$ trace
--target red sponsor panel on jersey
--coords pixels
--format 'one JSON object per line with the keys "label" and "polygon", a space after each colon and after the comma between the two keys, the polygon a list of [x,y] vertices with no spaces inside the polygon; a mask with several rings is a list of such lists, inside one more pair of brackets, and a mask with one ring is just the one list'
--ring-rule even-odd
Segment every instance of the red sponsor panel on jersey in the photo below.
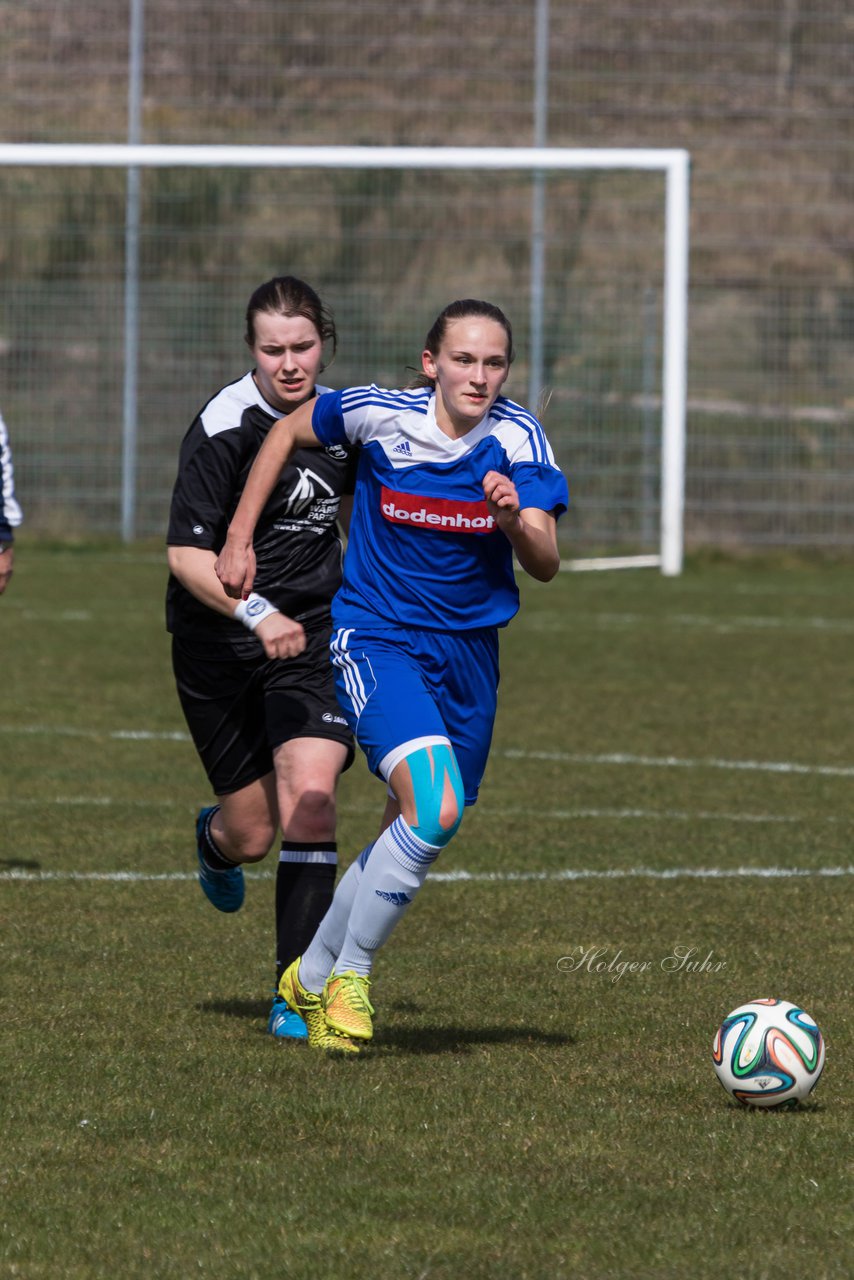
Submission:
{"label": "red sponsor panel on jersey", "polygon": [[416,494],[401,493],[383,486],[381,490],[381,511],[386,520],[415,527],[460,533],[481,534],[490,533],[496,529],[495,519],[489,514],[485,500],[473,502],[450,498],[440,498]]}

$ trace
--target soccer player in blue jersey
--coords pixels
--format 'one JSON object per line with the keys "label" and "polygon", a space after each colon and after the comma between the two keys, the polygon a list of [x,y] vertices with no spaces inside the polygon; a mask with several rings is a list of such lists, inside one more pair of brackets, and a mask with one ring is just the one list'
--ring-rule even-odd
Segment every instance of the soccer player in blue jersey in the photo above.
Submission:
{"label": "soccer player in blue jersey", "polygon": [[548,582],[560,567],[555,522],[568,503],[567,487],[539,421],[501,393],[513,357],[511,325],[501,310],[486,301],[462,300],[445,307],[426,337],[420,383],[401,392],[368,385],[322,396],[275,424],[257,456],[217,563],[217,575],[232,598],[246,597],[254,581],[253,529],[280,471],[297,447],[361,445],[343,582],[333,601],[332,658],[340,703],[372,770],[386,781],[401,814],[347,870],[328,912],[306,952],[283,975],[279,992],[307,1021],[310,1044],[352,1052],[373,1034],[370,983],[374,956],[410,905],[436,859],[460,826],[465,806],[475,804],[491,741],[498,683],[498,632],[520,607],[512,557],[535,579]]}

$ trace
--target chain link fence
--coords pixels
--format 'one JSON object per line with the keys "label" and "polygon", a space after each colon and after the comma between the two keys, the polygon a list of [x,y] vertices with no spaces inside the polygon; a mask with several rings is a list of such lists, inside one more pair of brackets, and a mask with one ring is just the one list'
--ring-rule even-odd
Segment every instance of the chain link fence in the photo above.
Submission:
{"label": "chain link fence", "polygon": [[[132,16],[141,32],[138,140],[149,143],[448,145],[531,145],[539,96],[548,146],[683,147],[693,156],[686,541],[690,546],[844,548],[854,546],[854,141],[851,130],[852,13],[847,2],[787,0],[755,11],[725,0],[712,9],[698,3],[427,0],[416,7],[387,3],[121,0],[0,3],[0,136],[12,142],[120,142],[128,140]],[[215,171],[174,169],[141,174],[138,533],[161,534],[180,437],[201,401],[246,367],[242,309],[256,282],[282,271],[306,275],[333,305],[342,347],[328,381],[405,381],[435,312],[453,296],[486,295],[505,307],[514,321],[519,355],[508,393],[527,399],[533,180],[523,175]],[[122,171],[0,170],[0,403],[13,436],[20,496],[30,531],[62,535],[119,531],[126,187]],[[569,545],[598,550],[652,550],[657,537],[663,184],[660,175],[584,173],[544,180],[544,380],[552,392],[545,419],[576,498],[564,535]],[[536,63],[536,20],[548,26],[547,60]]]}

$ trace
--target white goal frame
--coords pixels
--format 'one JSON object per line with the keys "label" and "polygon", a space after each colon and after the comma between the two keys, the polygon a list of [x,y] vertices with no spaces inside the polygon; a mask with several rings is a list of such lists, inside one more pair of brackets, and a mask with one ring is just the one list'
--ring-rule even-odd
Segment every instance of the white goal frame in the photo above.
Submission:
{"label": "white goal frame", "polygon": [[[659,171],[665,175],[660,534],[658,555],[567,562],[567,568],[658,567],[664,575],[677,576],[682,570],[683,544],[687,360],[687,320],[689,220],[689,152],[676,149],[602,149],[531,147],[428,147],[81,144],[0,144],[0,166],[117,167],[128,171],[128,211],[126,281],[135,281],[136,230],[133,215],[133,192],[138,189],[138,170],[151,167],[491,170],[542,173],[589,169]],[[132,536],[136,465],[135,360],[126,359],[123,446],[122,520],[125,537]],[[125,333],[126,357],[134,351],[135,332]]]}

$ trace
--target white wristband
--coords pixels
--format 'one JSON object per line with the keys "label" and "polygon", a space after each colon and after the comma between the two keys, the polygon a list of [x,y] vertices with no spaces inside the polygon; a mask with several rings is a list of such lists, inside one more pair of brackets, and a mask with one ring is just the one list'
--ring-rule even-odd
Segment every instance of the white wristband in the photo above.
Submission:
{"label": "white wristband", "polygon": [[280,611],[265,598],[251,591],[247,599],[239,601],[235,610],[234,617],[248,629],[254,632],[260,623],[269,616]]}

